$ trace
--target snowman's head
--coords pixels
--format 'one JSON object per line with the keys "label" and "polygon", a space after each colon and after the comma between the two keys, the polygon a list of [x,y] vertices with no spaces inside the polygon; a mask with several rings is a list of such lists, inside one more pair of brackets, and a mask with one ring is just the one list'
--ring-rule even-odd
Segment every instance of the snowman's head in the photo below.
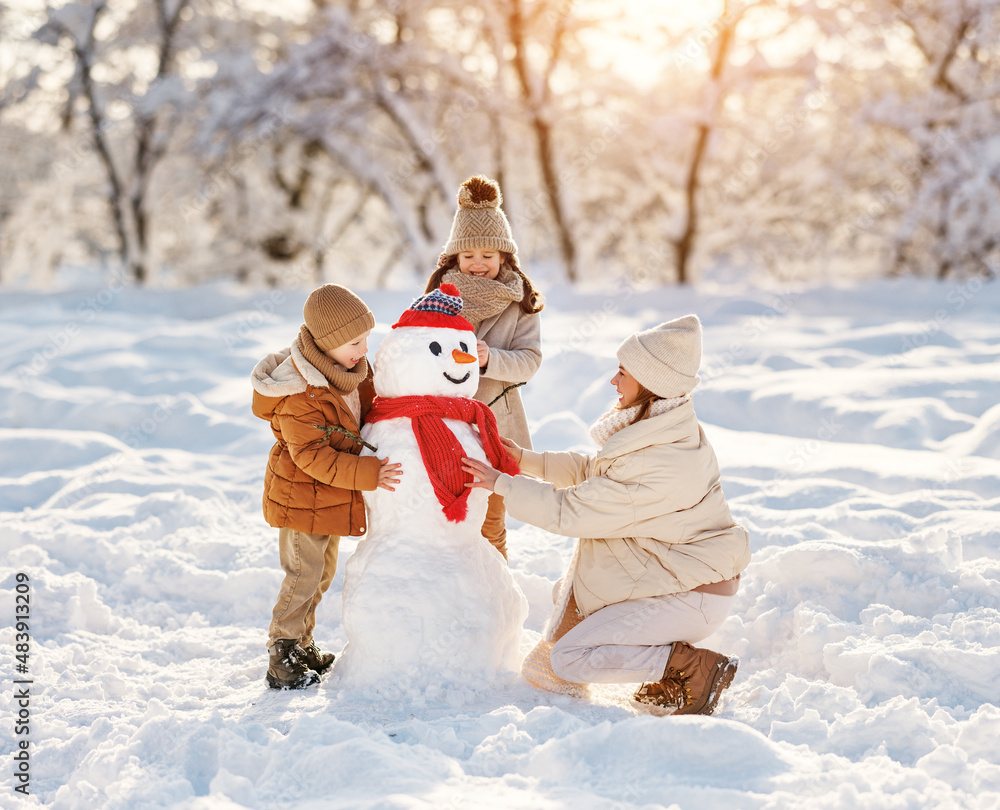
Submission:
{"label": "snowman's head", "polygon": [[394,330],[382,340],[375,357],[374,382],[378,396],[389,398],[414,395],[428,395],[472,398],[478,389],[480,372],[476,352],[476,338],[473,332],[435,327],[405,327]]}
{"label": "snowman's head", "polygon": [[446,284],[416,300],[392,327],[392,331],[382,341],[376,354],[374,372],[374,385],[379,396],[389,398],[416,395],[427,395],[471,398],[476,394],[479,382],[479,369],[475,336],[472,326],[461,316],[462,300],[456,287]]}

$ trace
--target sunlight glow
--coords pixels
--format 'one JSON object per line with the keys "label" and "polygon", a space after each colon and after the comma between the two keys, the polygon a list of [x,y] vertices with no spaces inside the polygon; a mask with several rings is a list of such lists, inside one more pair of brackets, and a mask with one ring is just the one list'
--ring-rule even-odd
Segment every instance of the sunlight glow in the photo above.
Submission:
{"label": "sunlight glow", "polygon": [[626,3],[603,0],[590,0],[573,7],[581,17],[601,20],[599,27],[583,32],[581,39],[587,44],[592,65],[610,71],[641,89],[647,89],[655,85],[669,65],[692,64],[703,59],[706,44],[717,35],[716,23],[723,8],[723,2],[691,2],[687,0],[630,0]]}

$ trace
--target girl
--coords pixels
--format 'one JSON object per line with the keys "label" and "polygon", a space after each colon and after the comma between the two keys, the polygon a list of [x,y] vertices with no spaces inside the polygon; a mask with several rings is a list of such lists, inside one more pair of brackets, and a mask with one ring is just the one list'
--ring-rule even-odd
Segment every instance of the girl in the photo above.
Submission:
{"label": "girl", "polygon": [[616,352],[621,366],[611,381],[620,395],[617,405],[594,425],[590,433],[601,449],[593,458],[570,452],[535,453],[507,444],[523,471],[540,479],[502,474],[475,460],[466,460],[463,468],[477,479],[472,484],[507,496],[512,516],[557,534],[580,537],[573,561],[559,585],[557,607],[549,621],[542,643],[527,658],[521,672],[536,685],[571,693],[575,684],[645,682],[634,695],[635,701],[678,714],[710,714],[735,675],[739,659],[690,645],[710,636],[726,618],[751,553],[746,530],[734,523],[722,491],[717,459],[698,422],[689,394],[698,382],[702,334],[699,318],[691,314],[629,337]]}
{"label": "girl", "polygon": [[[539,312],[543,309],[543,298],[519,266],[509,223],[501,208],[502,196],[497,182],[482,176],[474,176],[465,181],[459,189],[458,203],[449,238],[425,289],[426,294],[446,283],[454,284],[460,291],[463,303],[462,316],[474,326],[480,370],[480,385],[474,398],[491,406],[500,434],[529,449],[532,445],[520,394],[512,384],[523,384],[532,378],[541,363]],[[500,494],[492,494],[481,534],[507,559],[504,499]]]}

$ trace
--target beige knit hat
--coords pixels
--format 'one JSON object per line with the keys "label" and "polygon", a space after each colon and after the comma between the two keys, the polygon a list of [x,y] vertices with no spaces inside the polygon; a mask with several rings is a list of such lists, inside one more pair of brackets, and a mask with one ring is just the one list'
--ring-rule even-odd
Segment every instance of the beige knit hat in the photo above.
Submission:
{"label": "beige knit hat", "polygon": [[335,284],[325,284],[312,292],[306,300],[303,311],[305,324],[319,348],[324,351],[331,351],[347,343],[364,332],[374,328],[375,318],[365,303],[349,289]]}
{"label": "beige knit hat", "polygon": [[453,221],[449,238],[442,251],[446,255],[453,255],[465,251],[477,249],[490,249],[515,254],[517,250],[507,218],[501,208],[502,196],[499,186],[495,181],[478,174],[466,180],[460,187],[458,195],[458,206]]}
{"label": "beige knit hat", "polygon": [[653,393],[664,398],[679,397],[692,391],[700,381],[698,374],[702,353],[702,328],[699,318],[692,313],[644,331],[633,334],[621,344],[617,352],[617,357],[621,364],[640,384]]}

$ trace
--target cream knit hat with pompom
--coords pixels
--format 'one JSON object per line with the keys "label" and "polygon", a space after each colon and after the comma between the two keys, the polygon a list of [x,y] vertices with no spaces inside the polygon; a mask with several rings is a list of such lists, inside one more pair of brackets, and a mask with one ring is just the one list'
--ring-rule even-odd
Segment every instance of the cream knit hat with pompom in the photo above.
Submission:
{"label": "cream knit hat with pompom", "polygon": [[502,209],[502,195],[498,184],[493,180],[481,175],[468,178],[461,186],[458,195],[458,208],[454,217],[449,238],[442,251],[446,255],[453,255],[466,251],[478,249],[503,251],[515,255],[517,247],[513,239],[509,223]]}
{"label": "cream knit hat with pompom", "polygon": [[621,364],[640,384],[653,393],[664,398],[679,397],[691,392],[700,381],[698,374],[702,353],[702,328],[699,318],[695,314],[690,314],[632,335],[622,343],[617,352],[617,357]]}

